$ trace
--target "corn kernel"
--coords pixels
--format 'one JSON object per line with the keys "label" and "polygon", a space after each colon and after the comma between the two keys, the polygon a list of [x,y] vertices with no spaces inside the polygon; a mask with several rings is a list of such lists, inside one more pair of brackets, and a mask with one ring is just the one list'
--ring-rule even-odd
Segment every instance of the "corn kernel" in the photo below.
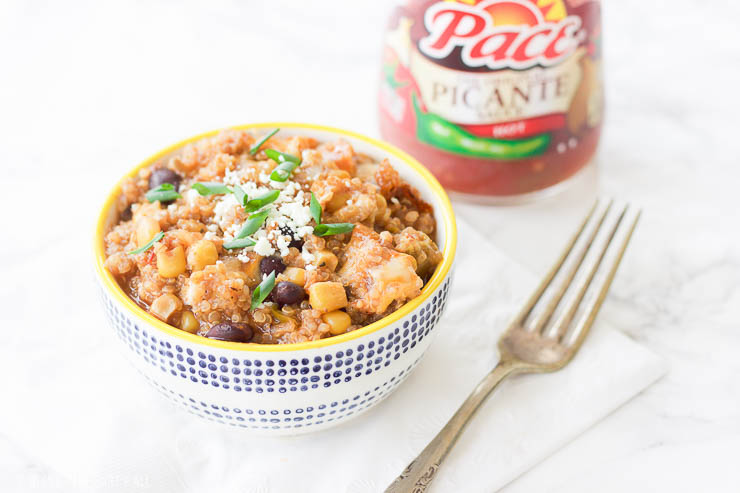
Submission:
{"label": "corn kernel", "polygon": [[375,220],[378,221],[384,218],[387,210],[387,202],[383,195],[379,194],[376,194],[376,201],[377,209],[375,215]]}
{"label": "corn kernel", "polygon": [[194,314],[190,311],[186,311],[182,313],[180,321],[180,327],[182,330],[195,335],[200,328],[200,324]]}
{"label": "corn kernel", "polygon": [[250,261],[244,264],[244,268],[247,279],[247,283],[251,289],[252,288],[258,285],[262,280],[262,273],[260,269],[260,263],[262,258],[263,257],[253,252],[246,254],[250,257]]}
{"label": "corn kernel", "polygon": [[331,271],[335,270],[338,264],[338,258],[331,252],[327,250],[323,250],[317,253],[316,260],[316,266],[326,268]]}
{"label": "corn kernel", "polygon": [[351,318],[347,313],[339,310],[336,310],[322,315],[322,319],[330,326],[330,331],[332,335],[339,335],[345,333],[351,324]]}
{"label": "corn kernel", "polygon": [[285,280],[301,286],[305,286],[306,276],[306,270],[298,267],[287,267],[282,274]]}
{"label": "corn kernel", "polygon": [[351,197],[350,193],[344,192],[336,192],[326,205],[326,210],[331,213],[336,211],[340,209],[346,205],[348,201]]}
{"label": "corn kernel", "polygon": [[152,240],[152,238],[161,231],[159,223],[156,219],[144,216],[138,219],[136,223],[136,238],[137,246],[140,248]]}
{"label": "corn kernel", "polygon": [[186,271],[186,259],[184,249],[179,245],[171,249],[164,247],[157,250],[157,268],[160,275],[165,278],[174,278]]}
{"label": "corn kernel", "polygon": [[162,321],[167,322],[174,314],[182,309],[183,305],[182,301],[176,296],[169,293],[165,293],[153,301],[150,307],[150,312]]}
{"label": "corn kernel", "polygon": [[209,265],[215,264],[218,259],[218,250],[214,243],[208,240],[200,240],[189,247],[187,251],[187,265],[191,271],[198,271],[202,270]]}
{"label": "corn kernel", "polygon": [[347,306],[348,302],[344,288],[342,284],[338,282],[327,281],[313,284],[308,288],[309,296],[309,302],[311,307],[322,312],[330,312]]}
{"label": "corn kernel", "polygon": [[277,306],[273,305],[271,308],[271,311],[274,318],[280,322],[284,323],[290,321],[294,321],[295,323],[295,319],[283,313]]}

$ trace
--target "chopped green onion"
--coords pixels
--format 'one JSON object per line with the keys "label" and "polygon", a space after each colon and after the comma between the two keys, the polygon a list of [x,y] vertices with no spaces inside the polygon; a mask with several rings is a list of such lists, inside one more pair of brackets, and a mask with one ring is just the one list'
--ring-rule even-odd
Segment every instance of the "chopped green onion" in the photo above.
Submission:
{"label": "chopped green onion", "polygon": [[260,147],[269,139],[277,133],[277,132],[281,129],[277,128],[271,132],[264,137],[259,141],[249,150],[249,154],[253,156],[256,155],[259,150]]}
{"label": "chopped green onion", "polygon": [[348,223],[336,223],[334,224],[319,224],[314,227],[314,234],[317,236],[327,236],[346,233],[351,232],[354,228],[356,224]]}
{"label": "chopped green onion", "polygon": [[141,247],[132,251],[128,252],[128,255],[135,255],[146,251],[150,248],[157,242],[161,240],[164,236],[164,233],[160,231],[160,232],[155,235],[150,241]]}
{"label": "chopped green onion", "polygon": [[272,181],[285,182],[293,171],[301,164],[301,159],[290,154],[284,153],[271,149],[266,149],[265,152],[269,158],[278,163],[278,165],[271,173],[270,178]]}
{"label": "chopped green onion", "polygon": [[322,208],[312,191],[309,208],[312,216],[316,223],[313,231],[316,236],[327,236],[352,232],[355,226],[353,223],[345,223],[323,224],[321,222]]}
{"label": "chopped green onion", "polygon": [[250,200],[244,204],[244,208],[246,212],[253,212],[273,202],[279,197],[280,191],[278,190],[273,190],[259,197]]}
{"label": "chopped green onion", "polygon": [[171,201],[181,197],[181,195],[177,192],[172,184],[168,183],[163,183],[157,187],[150,190],[145,194],[147,201],[151,203],[156,201],[165,202]]}
{"label": "chopped green onion", "polygon": [[263,302],[267,297],[270,293],[274,287],[275,283],[275,272],[274,270],[253,290],[251,308],[253,310]]}
{"label": "chopped green onion", "polygon": [[298,167],[300,163],[297,163],[286,161],[277,166],[272,172],[270,176],[270,180],[278,182],[285,182],[290,176],[293,171]]}
{"label": "chopped green onion", "polygon": [[230,250],[233,249],[238,249],[253,246],[257,243],[252,239],[247,237],[245,238],[238,238],[228,242],[223,243],[223,247]]}
{"label": "chopped green onion", "polygon": [[241,186],[237,185],[235,185],[232,190],[236,198],[238,203],[243,206],[246,206],[248,199],[247,193],[245,192]]}
{"label": "chopped green onion", "polygon": [[261,227],[268,215],[269,211],[268,208],[257,213],[251,214],[247,219],[244,224],[242,228],[236,236],[237,240],[238,239],[244,238],[253,234]]}
{"label": "chopped green onion", "polygon": [[194,189],[202,196],[207,196],[217,194],[225,194],[232,193],[232,190],[222,183],[218,182],[197,182],[190,187]]}
{"label": "chopped green onion", "polygon": [[321,224],[321,219],[322,211],[321,206],[315,196],[313,192],[311,192],[310,205],[310,212],[317,225]]}
{"label": "chopped green onion", "polygon": [[289,162],[300,164],[301,160],[300,158],[290,154],[277,151],[273,149],[265,149],[264,153],[265,152],[268,157],[278,163]]}

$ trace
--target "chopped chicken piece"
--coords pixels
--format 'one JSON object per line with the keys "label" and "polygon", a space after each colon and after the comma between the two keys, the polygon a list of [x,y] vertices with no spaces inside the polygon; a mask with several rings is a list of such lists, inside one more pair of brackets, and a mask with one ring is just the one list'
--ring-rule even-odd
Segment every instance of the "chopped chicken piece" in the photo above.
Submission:
{"label": "chopped chicken piece", "polygon": [[356,225],[345,253],[345,262],[338,272],[340,279],[350,290],[350,308],[354,311],[375,315],[383,315],[392,303],[397,306],[419,295],[423,282],[416,272],[416,261],[413,257],[382,245],[380,235],[364,225]]}
{"label": "chopped chicken piece", "polygon": [[378,210],[377,189],[375,185],[366,183],[357,178],[349,179],[334,175],[328,176],[324,180],[316,181],[311,185],[311,190],[321,205],[325,215],[324,221],[329,223],[340,222],[367,222],[372,223]]}
{"label": "chopped chicken piece", "polygon": [[417,265],[416,272],[422,279],[428,279],[433,273],[437,266],[442,260],[443,256],[434,242],[426,234],[411,227],[407,227],[393,237],[394,247],[397,251],[410,255],[414,257]]}

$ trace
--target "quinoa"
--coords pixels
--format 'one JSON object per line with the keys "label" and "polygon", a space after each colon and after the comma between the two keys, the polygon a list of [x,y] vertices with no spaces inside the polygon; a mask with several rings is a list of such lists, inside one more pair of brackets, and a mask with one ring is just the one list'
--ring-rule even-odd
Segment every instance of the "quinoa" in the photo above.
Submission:
{"label": "quinoa", "polygon": [[[116,207],[120,219],[105,233],[106,266],[124,290],[141,307],[172,326],[206,337],[229,331],[210,331],[215,325],[230,324],[245,333],[239,340],[268,344],[284,344],[316,340],[351,331],[378,320],[417,296],[443,257],[435,243],[436,225],[431,205],[422,200],[417,190],[404,181],[386,159],[379,162],[356,152],[347,141],[321,142],[305,136],[271,137],[254,154],[249,152],[259,139],[247,131],[229,130],[187,145],[175,155],[145,168],[124,182]],[[283,162],[296,164],[285,181],[271,179],[272,172]],[[322,228],[334,227],[328,235],[320,236],[311,202],[312,195],[320,206]],[[173,196],[150,202],[146,194],[153,190],[165,190]],[[245,225],[262,214],[265,219],[245,237]],[[271,203],[240,204],[242,195],[248,200],[276,196]],[[196,183],[220,187],[217,193],[202,195]],[[267,287],[273,275],[275,285],[265,299],[254,298]],[[266,149],[277,151],[284,157],[267,156]]]}

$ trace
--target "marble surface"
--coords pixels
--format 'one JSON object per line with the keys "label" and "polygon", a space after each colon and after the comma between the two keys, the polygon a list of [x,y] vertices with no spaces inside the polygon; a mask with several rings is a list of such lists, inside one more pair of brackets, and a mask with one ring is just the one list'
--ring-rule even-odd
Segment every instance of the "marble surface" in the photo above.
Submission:
{"label": "marble surface", "polygon": [[[740,242],[738,196],[740,141],[735,134],[740,106],[740,39],[736,26],[740,5],[727,1],[677,0],[643,1],[604,2],[608,121],[596,165],[561,195],[535,204],[494,209],[455,203],[459,215],[476,221],[477,226],[506,253],[536,273],[542,273],[569,231],[596,195],[628,200],[644,209],[644,217],[600,316],[671,362],[670,374],[592,429],[504,489],[507,493],[537,491],[569,492],[614,491],[739,491],[740,471],[736,464],[740,441]],[[73,222],[93,221],[90,204],[103,196],[96,184],[111,182],[134,163],[165,144],[206,129],[257,120],[310,120],[376,135],[375,92],[379,44],[388,1],[314,1],[274,0],[270,2],[76,2],[0,2],[0,158],[3,180],[0,202],[7,211],[17,201],[48,201],[45,215],[4,214],[0,259],[34,256],[34,244],[63,236]],[[11,491],[74,491],[76,484],[54,474],[21,445],[0,436],[0,476]],[[0,314],[15,309],[0,304]]]}

